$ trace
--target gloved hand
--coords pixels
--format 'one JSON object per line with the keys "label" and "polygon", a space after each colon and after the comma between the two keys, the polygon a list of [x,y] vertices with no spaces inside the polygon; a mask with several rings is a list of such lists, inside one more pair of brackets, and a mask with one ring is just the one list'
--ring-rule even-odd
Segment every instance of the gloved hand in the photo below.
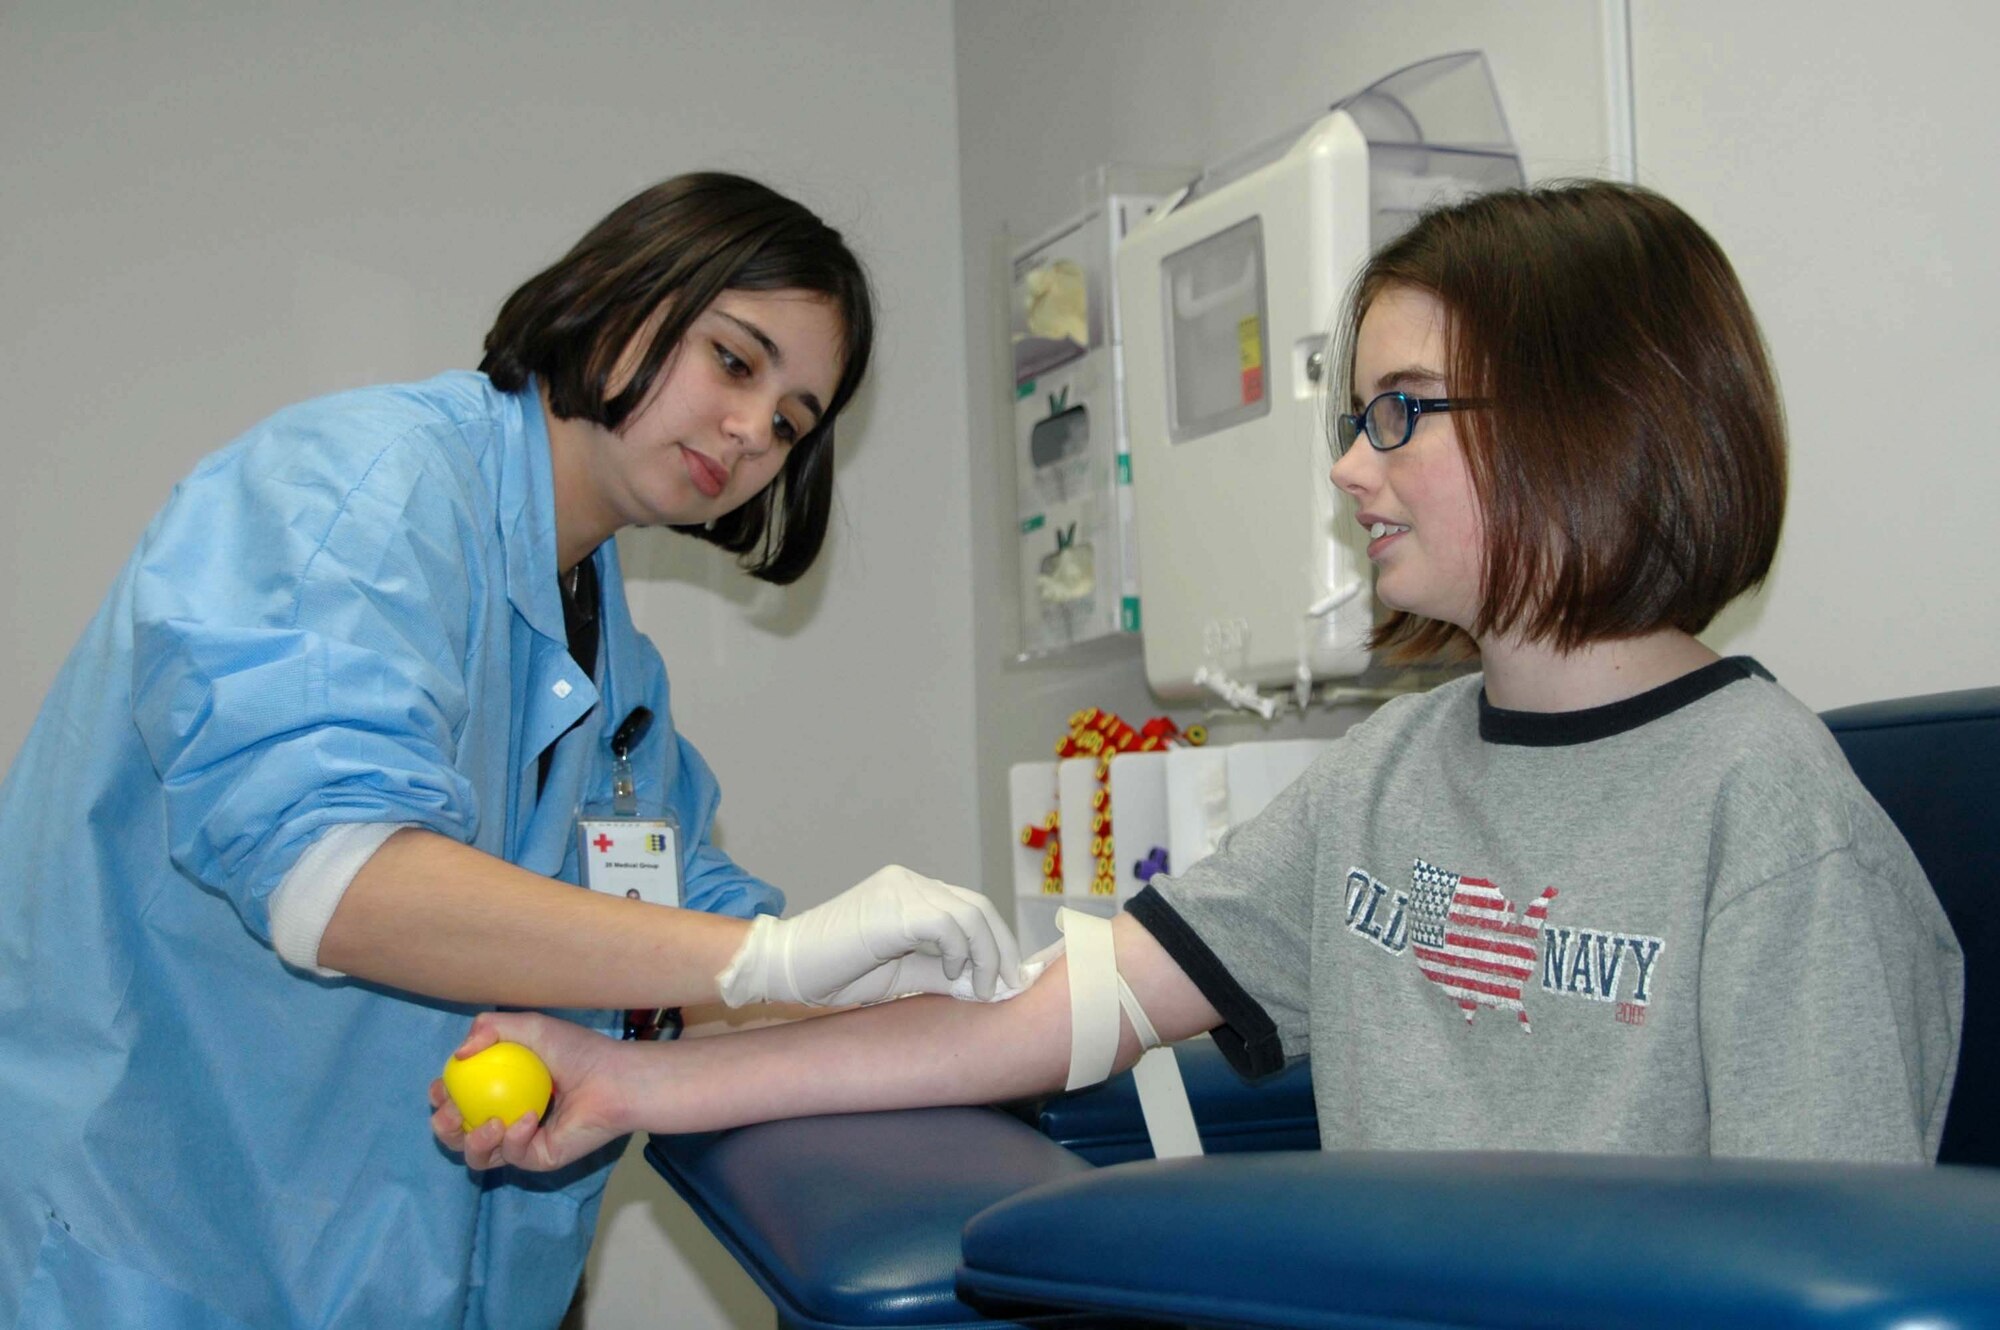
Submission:
{"label": "gloved hand", "polygon": [[1017,942],[991,902],[983,895],[889,865],[833,899],[791,918],[757,917],[742,947],[717,978],[722,998],[731,1007],[766,1001],[832,1006],[866,1003],[921,992],[991,1001],[1013,996],[1023,988]]}

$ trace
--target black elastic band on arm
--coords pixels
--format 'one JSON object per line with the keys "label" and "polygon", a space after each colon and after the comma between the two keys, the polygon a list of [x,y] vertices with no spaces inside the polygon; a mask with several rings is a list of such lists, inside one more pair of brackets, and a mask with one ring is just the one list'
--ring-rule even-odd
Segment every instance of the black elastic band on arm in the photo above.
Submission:
{"label": "black elastic band on arm", "polygon": [[1269,1075],[1283,1068],[1285,1059],[1275,1023],[1261,1005],[1241,986],[1218,957],[1159,892],[1149,885],[1128,902],[1125,910],[1152,935],[1222,1017],[1225,1023],[1210,1033],[1229,1063],[1242,1075],[1253,1078]]}

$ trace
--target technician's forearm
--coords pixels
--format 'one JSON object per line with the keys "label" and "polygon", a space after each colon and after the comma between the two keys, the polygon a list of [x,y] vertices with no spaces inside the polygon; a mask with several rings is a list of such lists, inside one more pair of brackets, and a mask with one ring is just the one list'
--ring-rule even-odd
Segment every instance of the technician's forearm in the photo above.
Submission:
{"label": "technician's forearm", "polygon": [[605,1008],[671,1006],[716,1000],[715,976],[733,956],[749,925],[740,919],[644,904],[555,882],[433,833],[406,830],[391,837],[357,873],[328,923],[319,946],[320,964],[362,979],[446,1000],[519,1006]]}

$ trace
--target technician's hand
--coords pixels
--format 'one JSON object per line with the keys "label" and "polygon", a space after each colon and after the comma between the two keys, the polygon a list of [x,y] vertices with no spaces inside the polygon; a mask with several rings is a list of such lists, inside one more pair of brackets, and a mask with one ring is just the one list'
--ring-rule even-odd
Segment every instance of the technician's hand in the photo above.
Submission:
{"label": "technician's hand", "polygon": [[442,1079],[434,1079],[429,1092],[432,1131],[442,1145],[463,1155],[468,1166],[478,1171],[507,1164],[536,1172],[559,1168],[628,1133],[630,1117],[623,1084],[633,1052],[645,1046],[614,1040],[574,1024],[529,1011],[479,1014],[455,1056],[467,1057],[504,1038],[529,1047],[548,1065],[555,1090],[546,1122],[529,1112],[504,1131],[496,1118],[467,1135],[460,1112],[447,1096]]}
{"label": "technician's hand", "polygon": [[854,1005],[920,992],[990,1001],[1014,995],[1022,986],[1017,941],[985,896],[890,865],[840,895],[793,918],[758,917],[738,953],[717,979],[723,1000],[733,1007],[759,1002],[793,1002],[816,1006]]}

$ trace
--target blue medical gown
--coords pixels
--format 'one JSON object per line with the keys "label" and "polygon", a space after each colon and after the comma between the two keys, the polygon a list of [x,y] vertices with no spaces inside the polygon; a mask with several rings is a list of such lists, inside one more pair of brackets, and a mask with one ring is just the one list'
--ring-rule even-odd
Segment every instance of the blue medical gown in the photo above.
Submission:
{"label": "blue medical gown", "polygon": [[[568,654],[557,582],[551,457],[535,393],[501,394],[483,375],[455,372],[421,384],[352,392],[287,409],[198,466],[154,521],[60,675],[0,794],[0,1115],[7,1142],[0,1206],[0,1326],[553,1326],[580,1272],[616,1144],[560,1174],[472,1173],[431,1139],[424,1095],[476,1009],[289,969],[270,947],[269,896],[322,829],[345,822],[413,822],[536,872],[576,882],[575,807],[609,794],[608,736],[638,704],[658,718],[634,756],[641,799],[664,799],[682,821],[686,903],[739,916],[779,910],[783,899],[708,843],[719,791],[707,765],[673,728],[661,658],[630,621],[613,544],[596,553],[603,594],[599,679],[585,677]],[[537,755],[582,718],[561,741],[538,802]],[[561,1013],[609,1030],[614,1012]]]}

